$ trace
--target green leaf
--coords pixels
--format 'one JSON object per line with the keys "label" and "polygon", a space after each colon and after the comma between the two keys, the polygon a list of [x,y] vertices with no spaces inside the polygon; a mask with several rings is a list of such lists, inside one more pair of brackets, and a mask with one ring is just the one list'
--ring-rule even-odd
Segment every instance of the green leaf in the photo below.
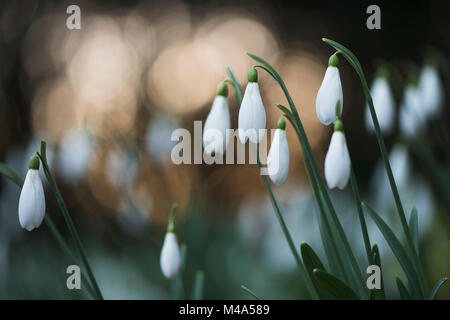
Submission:
{"label": "green leaf", "polygon": [[241,285],[241,289],[242,289],[248,293],[256,299],[258,300],[262,300],[262,298],[261,298],[257,295],[250,289],[243,285]]}
{"label": "green leaf", "polygon": [[413,290],[413,296],[423,300],[423,296],[420,287],[420,285],[416,270],[398,239],[389,227],[377,213],[371,208],[367,204],[363,203],[363,207],[366,208],[368,213],[372,219],[377,225],[390,247],[403,269]]}
{"label": "green leaf", "polygon": [[397,277],[396,280],[397,285],[398,289],[401,299],[406,300],[411,300],[411,296],[410,296],[406,287],[401,280]]}
{"label": "green leaf", "polygon": [[356,293],[342,281],[331,275],[326,272],[319,269],[314,269],[314,274],[320,283],[330,294],[337,299],[350,300],[358,300],[358,297]]}
{"label": "green leaf", "polygon": [[[380,278],[381,284],[381,288],[380,290],[376,290],[376,295],[379,294],[381,299],[385,299],[385,293],[383,279],[383,273],[381,263],[380,255],[379,250],[377,244],[374,244],[372,247],[372,262],[380,267],[380,274],[381,280]],[[375,290],[371,290],[374,292],[375,292]]]}
{"label": "green leaf", "polygon": [[239,83],[236,79],[232,71],[230,66],[228,66],[227,69],[227,71],[231,79],[231,81],[235,91],[237,103],[238,103],[238,106],[240,106],[243,98],[243,95],[242,90]]}
{"label": "green leaf", "polygon": [[303,242],[300,247],[300,249],[305,267],[313,282],[316,288],[319,295],[320,299],[328,299],[332,298],[324,288],[320,284],[316,277],[314,275],[313,270],[316,269],[326,270],[323,264],[320,259],[311,247],[307,243]]}
{"label": "green leaf", "polygon": [[439,279],[435,285],[434,286],[432,290],[428,299],[430,300],[434,300],[436,294],[440,288],[448,279],[449,278],[446,277]]}
{"label": "green leaf", "polygon": [[412,211],[411,212],[409,222],[409,226],[414,245],[414,249],[416,250],[417,255],[419,255],[419,241],[418,222],[418,216],[416,207],[413,207]]}

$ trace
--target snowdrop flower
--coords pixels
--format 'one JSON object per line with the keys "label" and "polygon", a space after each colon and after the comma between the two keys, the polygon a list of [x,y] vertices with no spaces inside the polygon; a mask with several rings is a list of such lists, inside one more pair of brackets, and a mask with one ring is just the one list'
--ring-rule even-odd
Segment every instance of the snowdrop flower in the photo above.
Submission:
{"label": "snowdrop flower", "polygon": [[259,86],[257,80],[257,72],[255,68],[251,68],[248,73],[248,83],[243,98],[239,112],[238,123],[238,132],[239,138],[242,144],[245,144],[248,138],[253,143],[259,143],[265,134],[261,132],[266,127],[266,115],[265,110],[260,93]]}
{"label": "snowdrop flower", "polygon": [[334,128],[334,132],[331,139],[328,151],[325,158],[325,177],[329,188],[332,189],[337,187],[340,189],[344,189],[348,182],[350,175],[351,162],[343,130],[343,126],[341,120],[336,120]]}
{"label": "snowdrop flower", "polygon": [[410,137],[415,135],[417,131],[422,129],[425,124],[425,115],[422,108],[420,94],[417,87],[411,84],[406,87],[402,104],[400,108],[399,121],[400,130],[403,135]]}
{"label": "snowdrop flower", "polygon": [[432,117],[438,114],[442,108],[444,95],[443,92],[443,87],[439,75],[437,71],[434,67],[430,65],[426,65],[422,70],[419,77],[418,90],[419,90],[422,106],[424,110],[425,116]]}
{"label": "snowdrop flower", "polygon": [[[375,79],[372,85],[371,90],[371,94],[375,110],[379,123],[381,131],[385,134],[390,134],[394,126],[395,114],[395,101],[388,82],[386,76],[380,76]],[[370,111],[368,104],[366,104],[366,109],[365,120],[366,126],[371,132],[375,132],[375,131]]]}
{"label": "snowdrop flower", "polygon": [[340,116],[342,115],[343,99],[343,94],[342,87],[340,79],[339,71],[337,67],[339,61],[337,54],[333,54],[329,60],[328,67],[325,74],[323,81],[318,91],[316,99],[316,112],[319,119],[324,125],[328,125],[332,123],[336,120],[335,114],[336,106],[339,100],[340,106]]}
{"label": "snowdrop flower", "polygon": [[174,205],[172,209],[172,213],[169,222],[163,245],[161,252],[160,259],[160,264],[162,272],[166,278],[170,279],[175,277],[178,273],[180,269],[181,265],[181,256],[179,247],[175,231],[174,219],[175,211],[178,205]]}
{"label": "snowdrop flower", "polygon": [[271,146],[268,155],[267,163],[269,176],[274,184],[279,185],[285,183],[287,179],[289,167],[290,158],[289,153],[289,148],[286,136],[285,127],[286,125],[285,120],[282,116],[278,122],[277,126]]}
{"label": "snowdrop flower", "polygon": [[221,82],[218,87],[216,96],[214,100],[210,111],[205,122],[203,134],[203,146],[207,154],[211,155],[214,153],[223,154],[227,147],[229,139],[227,130],[230,129],[230,116],[228,102],[227,100],[228,90],[227,86],[225,82]]}
{"label": "snowdrop flower", "polygon": [[39,173],[39,164],[40,164],[38,156],[35,153],[30,160],[29,167],[22,189],[19,200],[18,213],[21,227],[29,231],[39,227],[44,219],[45,213],[45,200],[43,188]]}

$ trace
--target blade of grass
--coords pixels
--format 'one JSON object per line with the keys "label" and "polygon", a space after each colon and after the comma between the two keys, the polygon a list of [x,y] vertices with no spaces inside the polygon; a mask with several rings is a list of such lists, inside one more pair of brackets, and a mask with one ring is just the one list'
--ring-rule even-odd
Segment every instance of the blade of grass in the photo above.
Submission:
{"label": "blade of grass", "polygon": [[241,285],[241,289],[242,289],[246,292],[252,296],[257,300],[264,300],[261,298],[257,295],[250,289],[243,285]]}
{"label": "blade of grass", "polygon": [[409,222],[409,226],[412,238],[413,238],[414,245],[414,249],[416,250],[417,255],[419,255],[419,238],[418,223],[418,219],[417,208],[415,207],[414,206],[411,212]]}
{"label": "blade of grass", "polygon": [[[382,300],[386,299],[384,285],[383,274],[383,270],[381,264],[381,259],[379,251],[377,244],[374,244],[372,248],[372,253],[373,257],[372,260],[374,264],[379,266],[380,270],[380,275],[381,289],[375,291],[375,295],[377,296],[379,295]],[[373,289],[372,292],[374,291]]]}
{"label": "blade of grass", "polygon": [[397,277],[396,279],[396,283],[398,288],[399,294],[402,300],[411,300],[411,297],[406,287],[401,280]]}
{"label": "blade of grass", "polygon": [[435,296],[440,288],[448,279],[449,278],[445,277],[437,281],[437,282],[434,286],[432,290],[428,299],[430,300],[434,300]]}
{"label": "blade of grass", "polygon": [[319,269],[314,269],[314,274],[318,280],[327,290],[327,291],[337,299],[352,300],[357,300],[359,299],[356,293],[342,281],[324,271]]}
{"label": "blade of grass", "polygon": [[389,227],[377,213],[371,208],[367,204],[363,203],[362,205],[366,210],[372,219],[376,224],[383,235],[400,264],[406,275],[408,279],[408,283],[410,284],[412,289],[412,293],[415,298],[423,299],[424,297],[421,290],[418,276],[414,267],[406,252],[402,246],[400,242],[393,232]]}
{"label": "blade of grass", "polygon": [[63,198],[61,194],[54,178],[48,166],[46,156],[46,145],[45,141],[41,141],[41,153],[37,153],[41,161],[43,166],[43,170],[51,188],[56,198],[58,204],[70,233],[74,241],[82,260],[94,290],[98,298],[102,300],[103,297],[96,280],[87,258],[84,247],[81,242],[80,238],[71,218]]}

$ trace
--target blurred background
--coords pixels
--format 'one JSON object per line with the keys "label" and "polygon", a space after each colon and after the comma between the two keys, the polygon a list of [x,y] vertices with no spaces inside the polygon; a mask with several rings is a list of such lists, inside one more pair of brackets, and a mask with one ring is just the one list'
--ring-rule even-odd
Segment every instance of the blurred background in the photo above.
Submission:
{"label": "blurred background", "polygon": [[[177,226],[179,240],[187,246],[183,296],[189,299],[195,273],[201,269],[205,275],[204,297],[208,299],[238,299],[250,297],[239,288],[244,284],[263,298],[280,299],[308,298],[256,165],[176,165],[171,162],[170,153],[175,143],[170,140],[173,129],[186,128],[192,132],[194,120],[205,120],[214,98],[217,84],[227,77],[226,67],[230,65],[244,90],[248,68],[255,63],[243,52],[249,51],[266,59],[281,73],[296,103],[320,168],[333,130],[319,123],[315,111],[315,99],[332,51],[320,38],[326,37],[344,44],[358,56],[370,84],[381,60],[398,70],[399,85],[391,84],[397,109],[402,102],[404,85],[411,75],[420,71],[430,51],[441,58],[438,70],[444,92],[444,104],[438,117],[429,120],[418,134],[424,143],[422,148],[401,138],[397,110],[394,131],[385,137],[401,196],[408,214],[414,205],[418,208],[422,258],[430,284],[450,274],[450,139],[450,74],[449,1],[435,1],[319,1],[286,3],[265,1],[91,1],[5,1],[0,3],[0,160],[25,177],[29,157],[39,149],[41,138],[47,141],[49,163],[81,236],[105,299],[166,299],[172,297],[173,284],[162,276],[159,266],[159,256],[170,208],[174,202],[179,203]],[[66,266],[75,262],[67,260],[44,225],[31,233],[20,228],[17,212],[20,189],[4,177],[0,177],[0,299],[66,299],[88,298],[86,292],[66,289]],[[365,101],[359,80],[350,65],[342,59],[340,66],[344,95],[343,115],[349,149],[364,201],[375,207],[400,235],[401,228],[383,168],[375,135],[364,125]],[[286,184],[273,188],[296,244],[306,241],[321,255],[323,250],[316,218],[317,213],[295,132],[289,127],[287,132],[291,155],[290,173]],[[363,269],[364,249],[355,205],[349,188],[330,192],[342,222]],[[402,271],[376,227],[368,220],[371,241],[380,245],[386,289],[390,298],[398,298],[394,277],[404,278]],[[259,81],[267,115],[267,126],[273,129],[280,114],[275,103],[287,104],[282,91],[268,75],[260,72]],[[48,212],[69,243],[71,239],[48,184],[44,183]],[[81,9],[81,30],[67,30],[66,7],[76,3]],[[381,30],[368,30],[366,9],[372,3],[381,7]],[[238,107],[230,87],[230,109],[233,129],[237,127]],[[436,297],[450,299],[450,289],[446,284]]]}

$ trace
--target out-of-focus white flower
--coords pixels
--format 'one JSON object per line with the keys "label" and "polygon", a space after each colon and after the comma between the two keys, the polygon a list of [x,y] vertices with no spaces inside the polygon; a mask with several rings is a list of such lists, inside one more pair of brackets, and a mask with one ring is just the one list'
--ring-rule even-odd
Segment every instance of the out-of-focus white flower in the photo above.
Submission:
{"label": "out-of-focus white flower", "polygon": [[42,183],[39,174],[39,159],[37,155],[34,155],[30,160],[29,169],[26,176],[19,199],[18,214],[21,227],[29,231],[39,227],[43,220],[45,215],[45,198]]}
{"label": "out-of-focus white flower", "polygon": [[146,143],[146,150],[153,160],[157,163],[161,165],[171,160],[171,153],[172,149],[176,144],[176,142],[172,141],[171,138],[173,131],[180,127],[179,120],[168,115],[164,114],[158,114],[152,118],[147,127],[145,139]]}
{"label": "out-of-focus white flower", "polygon": [[396,145],[391,151],[389,155],[389,160],[395,181],[398,186],[401,187],[407,186],[412,173],[411,161],[408,154],[406,147],[402,145]]}
{"label": "out-of-focus white flower", "polygon": [[61,170],[61,173],[64,179],[68,182],[76,182],[83,177],[86,172],[95,144],[93,136],[83,129],[76,128],[70,130],[62,139],[58,156],[58,164]]}
{"label": "out-of-focus white flower", "polygon": [[246,143],[247,139],[256,144],[260,142],[264,135],[263,131],[266,126],[266,115],[257,80],[257,69],[251,68],[248,73],[248,83],[243,98],[239,112],[238,123],[238,135],[242,144]]}
{"label": "out-of-focus white flower", "polygon": [[414,136],[418,132],[422,130],[425,124],[425,115],[424,110],[421,104],[421,100],[420,95],[418,88],[413,85],[408,85],[405,90],[404,95],[403,101],[400,108],[399,120],[400,130],[402,134],[408,137]]}
{"label": "out-of-focus white flower", "polygon": [[336,120],[336,107],[339,100],[340,104],[340,116],[342,115],[343,105],[343,94],[339,71],[337,67],[339,61],[337,55],[335,54],[330,57],[328,66],[322,83],[318,91],[316,99],[316,112],[319,119],[324,125],[328,125],[332,123]]}
{"label": "out-of-focus white flower", "polygon": [[180,250],[178,244],[177,238],[174,232],[167,232],[164,241],[163,246],[161,251],[160,262],[161,269],[165,277],[170,279],[174,277],[178,274],[181,264],[181,257]]}
{"label": "out-of-focus white flower", "polygon": [[[395,121],[395,101],[388,82],[386,77],[377,77],[373,83],[371,89],[371,94],[375,110],[379,123],[381,131],[385,134],[390,134],[394,126]],[[375,131],[370,111],[368,104],[366,104],[366,110],[365,119],[366,125],[369,130],[373,132]]]}
{"label": "out-of-focus white flower", "polygon": [[351,165],[350,158],[344,134],[339,130],[335,130],[331,139],[328,151],[325,158],[325,177],[329,188],[333,189],[337,187],[340,189],[344,189],[348,182],[350,175],[350,171]]}
{"label": "out-of-focus white flower", "polygon": [[418,89],[420,94],[421,103],[425,116],[432,117],[438,115],[441,109],[443,104],[444,94],[443,86],[438,73],[434,67],[430,65],[426,65],[422,70],[419,77]]}
{"label": "out-of-focus white flower", "polygon": [[290,157],[289,148],[286,135],[285,126],[286,124],[284,118],[280,118],[278,122],[277,126],[271,146],[268,155],[267,162],[268,172],[270,177],[274,184],[279,185],[285,183],[287,179],[289,169]]}
{"label": "out-of-focus white flower", "polygon": [[[223,154],[226,150],[229,139],[227,129],[230,129],[230,116],[227,98],[228,92],[227,86],[225,82],[221,82],[217,90],[217,94],[213,102],[213,104],[205,122],[203,134],[203,146],[206,153],[210,155],[214,153]],[[220,133],[219,137],[216,133]]]}

